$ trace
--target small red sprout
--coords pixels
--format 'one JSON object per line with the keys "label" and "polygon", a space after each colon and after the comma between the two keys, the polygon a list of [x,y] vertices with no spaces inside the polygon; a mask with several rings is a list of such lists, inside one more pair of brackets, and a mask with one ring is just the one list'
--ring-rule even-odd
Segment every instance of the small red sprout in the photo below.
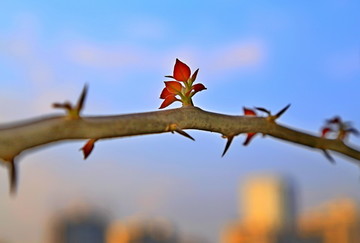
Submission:
{"label": "small red sprout", "polygon": [[322,127],[321,133],[321,137],[325,138],[326,136],[329,132],[333,132],[333,130],[332,129],[328,127],[324,127],[323,129]]}
{"label": "small red sprout", "polygon": [[192,97],[198,92],[207,88],[204,85],[200,83],[192,85],[196,79],[198,72],[198,68],[191,76],[191,71],[189,67],[178,59],[177,58],[174,67],[173,76],[164,76],[166,77],[175,79],[177,81],[165,81],[165,88],[161,91],[160,99],[164,99],[164,100],[159,108],[160,109],[164,108],[176,101],[182,102],[183,106],[193,106]]}
{"label": "small red sprout", "polygon": [[244,107],[243,106],[244,115],[247,116],[256,116],[257,115],[255,111],[251,109]]}
{"label": "small red sprout", "polygon": [[344,122],[339,116],[335,116],[334,118],[326,120],[326,125],[322,128],[321,133],[321,137],[326,138],[327,134],[331,132],[335,133],[337,139],[344,140],[351,133],[357,136],[359,136],[360,134],[358,130],[353,127],[352,126],[350,122]]}
{"label": "small red sprout", "polygon": [[[254,110],[244,107],[243,106],[244,115],[247,116],[257,116],[256,112]],[[243,144],[245,146],[247,146],[251,141],[256,134],[257,133],[247,133],[247,135],[246,139]]]}
{"label": "small red sprout", "polygon": [[80,150],[82,150],[84,156],[84,160],[87,159],[91,152],[93,151],[95,142],[98,140],[96,139],[89,139],[86,143]]}

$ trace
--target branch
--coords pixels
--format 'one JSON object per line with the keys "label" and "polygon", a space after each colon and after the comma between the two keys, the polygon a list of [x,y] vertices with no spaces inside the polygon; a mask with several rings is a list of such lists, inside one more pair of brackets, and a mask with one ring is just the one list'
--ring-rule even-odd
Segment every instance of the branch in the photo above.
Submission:
{"label": "branch", "polygon": [[4,125],[0,126],[0,158],[6,161],[11,161],[21,153],[30,149],[49,144],[53,142],[65,140],[94,139],[101,139],[170,132],[181,131],[184,129],[194,129],[219,133],[226,137],[232,137],[244,133],[259,133],[297,144],[302,145],[322,151],[334,151],[358,161],[352,161],[360,165],[360,151],[350,147],[339,139],[328,139],[311,135],[306,133],[294,130],[280,125],[266,117],[240,116],[233,116],[209,112],[200,109],[196,107],[184,107],[182,108],[151,112],[129,114],[113,116],[82,117],[77,119],[72,119],[68,116],[53,116],[45,118],[40,118],[16,124]]}
{"label": "branch", "polygon": [[[209,112],[193,106],[192,98],[197,92],[207,89],[202,83],[194,84],[199,68],[191,76],[191,69],[177,58],[172,76],[164,76],[176,81],[165,81],[165,86],[160,95],[160,99],[164,100],[160,106],[160,110],[177,101],[182,103],[183,108],[152,112],[128,114],[115,116],[84,117],[80,115],[87,95],[88,88],[86,84],[75,106],[68,102],[52,104],[54,108],[66,109],[66,116],[59,116],[41,117],[36,119],[19,123],[0,126],[0,159],[6,162],[9,169],[10,187],[12,193],[16,191],[17,177],[16,164],[19,155],[28,150],[62,140],[70,140],[89,139],[82,149],[85,159],[89,156],[94,147],[95,142],[102,139],[169,132],[175,132],[190,139],[195,140],[183,129],[193,129],[220,133],[227,140],[222,156],[228,151],[235,136],[243,133],[248,134],[243,144],[248,145],[257,133],[274,137],[286,141],[320,150],[331,163],[335,162],[328,151],[334,151],[353,159],[356,164],[360,165],[360,151],[345,144],[344,140],[349,133],[360,134],[357,130],[347,123],[342,121],[340,117],[335,117],[327,121],[320,137],[315,136],[279,125],[275,121],[288,110],[289,104],[273,116],[269,110],[262,107],[255,107],[255,110],[243,107],[245,116],[233,116]],[[337,132],[337,139],[328,139],[324,136],[330,132]],[[266,113],[267,117],[259,117],[256,111]]]}
{"label": "branch", "polygon": [[[101,139],[170,132],[175,132],[193,140],[195,140],[182,129],[193,129],[220,133],[223,137],[228,139],[222,156],[224,156],[235,136],[244,133],[248,135],[243,145],[248,144],[256,133],[260,133],[297,144],[321,150],[330,162],[335,162],[328,151],[332,150],[353,159],[355,163],[360,164],[360,151],[347,146],[342,139],[328,139],[311,135],[279,125],[275,121],[279,115],[264,117],[253,116],[254,112],[247,110],[245,114],[251,112],[250,116],[232,116],[204,111],[199,108],[191,106],[175,109],[151,112],[109,116],[83,117],[79,116],[80,109],[69,106],[66,116],[57,116],[43,117],[19,123],[0,126],[0,159],[4,160],[9,170],[10,192],[15,194],[17,185],[17,177],[16,164],[18,156],[26,151],[58,141],[69,140],[90,139],[86,145],[82,148],[85,158],[90,154],[95,142]],[[289,107],[288,105],[281,112]]]}

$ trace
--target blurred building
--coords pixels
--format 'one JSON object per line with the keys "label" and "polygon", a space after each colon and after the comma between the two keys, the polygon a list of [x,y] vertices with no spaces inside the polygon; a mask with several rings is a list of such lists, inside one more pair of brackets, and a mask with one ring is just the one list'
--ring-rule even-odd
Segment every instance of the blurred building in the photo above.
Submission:
{"label": "blurred building", "polygon": [[[356,203],[349,199],[340,199],[327,202],[311,211],[298,215],[296,201],[296,189],[292,181],[284,177],[265,176],[251,178],[242,184],[239,193],[239,218],[226,226],[223,231],[220,238],[220,243],[360,243],[360,218]],[[87,205],[82,204],[68,209],[57,214],[50,222],[50,236],[46,242],[53,243],[206,243],[204,239],[197,238],[179,234],[173,224],[163,218],[147,219],[135,216],[109,223],[105,216]]]}
{"label": "blurred building", "polygon": [[103,215],[89,209],[89,208],[77,207],[66,211],[58,213],[59,214],[52,218],[50,225],[50,233],[49,238],[47,242],[54,243],[106,243],[105,235],[107,227],[107,221]]}
{"label": "blurred building", "polygon": [[305,214],[300,217],[298,227],[299,233],[302,239],[307,239],[308,241],[303,242],[320,243],[360,243],[360,229],[359,214],[355,202],[349,199],[339,199],[341,200],[336,200],[326,203],[320,207]]}
{"label": "blurred building", "polygon": [[288,179],[272,176],[265,177],[261,177],[253,178],[247,181],[239,194],[242,207],[239,211],[243,213],[243,219],[245,224],[250,225],[257,225],[257,227],[273,231],[280,230],[278,229],[292,231],[294,227],[296,211],[295,208],[295,191],[293,183]]}
{"label": "blurred building", "polygon": [[179,238],[174,228],[170,223],[165,220],[149,220],[139,219],[134,221],[116,221],[111,224],[108,229],[106,235],[107,243],[176,243],[180,242]]}
{"label": "blurred building", "polygon": [[243,218],[227,226],[222,235],[221,240],[224,243],[265,243],[292,242],[295,238],[295,222],[296,210],[295,189],[293,184],[289,179],[273,176],[268,176],[264,177],[257,177],[249,179],[244,185],[239,192],[241,205],[238,212],[243,214]]}
{"label": "blurred building", "polygon": [[360,243],[360,219],[358,210],[355,202],[349,199],[341,199],[328,202],[316,209],[298,216],[298,221],[296,216],[295,189],[293,183],[286,179],[278,177],[256,177],[247,181],[241,189],[240,196],[241,207],[239,207],[239,211],[243,213],[243,217],[227,225],[222,233],[220,242],[225,243]]}
{"label": "blurred building", "polygon": [[179,234],[174,225],[164,218],[147,218],[136,216],[129,217],[121,220],[116,220],[109,223],[106,216],[97,210],[85,204],[80,204],[70,207],[56,214],[50,221],[48,235],[46,242],[51,243],[206,243],[207,241],[198,237],[181,234]]}

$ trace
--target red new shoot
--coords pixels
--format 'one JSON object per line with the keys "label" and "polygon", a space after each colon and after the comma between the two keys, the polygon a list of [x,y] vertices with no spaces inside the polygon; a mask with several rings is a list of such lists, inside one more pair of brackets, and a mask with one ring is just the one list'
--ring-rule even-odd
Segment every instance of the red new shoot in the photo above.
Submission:
{"label": "red new shoot", "polygon": [[170,78],[175,79],[175,81],[165,81],[165,88],[161,91],[160,99],[165,99],[159,108],[160,109],[164,108],[176,101],[180,101],[184,106],[193,106],[192,97],[198,92],[206,89],[204,85],[200,83],[196,84],[193,84],[196,79],[199,68],[191,75],[191,71],[189,66],[177,59],[174,67],[173,76],[164,76]]}

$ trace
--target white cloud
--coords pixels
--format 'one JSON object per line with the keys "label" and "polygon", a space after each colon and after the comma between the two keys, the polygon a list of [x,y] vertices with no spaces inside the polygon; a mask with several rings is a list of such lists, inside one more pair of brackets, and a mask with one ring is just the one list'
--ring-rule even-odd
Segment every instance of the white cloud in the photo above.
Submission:
{"label": "white cloud", "polygon": [[212,60],[216,60],[212,64],[214,69],[217,70],[241,69],[245,67],[248,68],[252,68],[259,67],[264,61],[266,57],[266,50],[265,46],[262,41],[256,40],[251,40],[249,41],[241,41],[237,43],[228,45],[230,46],[220,47],[213,55]]}
{"label": "white cloud", "polygon": [[148,40],[154,40],[165,38],[168,33],[168,28],[165,22],[157,18],[146,16],[140,15],[142,16],[137,16],[127,21],[126,20],[126,25],[122,25],[120,26],[124,29],[123,31],[128,35],[137,38]]}
{"label": "white cloud", "polygon": [[86,41],[73,44],[67,47],[68,56],[71,61],[81,65],[96,68],[119,68],[123,67],[136,69],[145,67],[150,68],[160,65],[169,59],[180,58],[191,66],[191,60],[197,63],[202,63],[203,66],[209,66],[211,70],[217,71],[230,70],[245,68],[256,68],[263,64],[266,57],[266,48],[262,41],[256,40],[250,40],[248,41],[241,41],[223,46],[219,46],[211,50],[206,50],[201,47],[191,46],[179,46],[169,50],[162,50],[159,52],[148,50],[144,50],[138,46],[107,46],[96,43],[86,42]]}
{"label": "white cloud", "polygon": [[69,47],[67,51],[68,55],[73,62],[86,66],[90,67],[99,68],[117,68],[121,67],[134,66],[139,63],[141,63],[141,57],[138,51],[130,47],[110,46],[103,46],[90,43],[82,42],[84,43],[77,43],[73,44]]}

